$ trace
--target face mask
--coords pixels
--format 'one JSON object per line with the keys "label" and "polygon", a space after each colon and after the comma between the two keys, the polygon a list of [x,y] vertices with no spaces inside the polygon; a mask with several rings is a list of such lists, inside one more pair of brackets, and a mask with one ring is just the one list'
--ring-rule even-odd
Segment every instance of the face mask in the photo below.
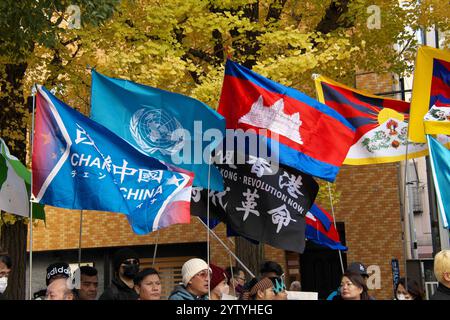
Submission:
{"label": "face mask", "polygon": [[398,300],[407,300],[404,294],[398,294],[397,297]]}
{"label": "face mask", "polygon": [[124,266],[124,273],[123,271],[124,276],[132,280],[139,271],[139,265],[135,264],[131,264],[133,265],[128,265]]}
{"label": "face mask", "polygon": [[8,278],[6,277],[1,277],[0,280],[0,294],[4,294],[3,293],[6,289],[8,282]]}

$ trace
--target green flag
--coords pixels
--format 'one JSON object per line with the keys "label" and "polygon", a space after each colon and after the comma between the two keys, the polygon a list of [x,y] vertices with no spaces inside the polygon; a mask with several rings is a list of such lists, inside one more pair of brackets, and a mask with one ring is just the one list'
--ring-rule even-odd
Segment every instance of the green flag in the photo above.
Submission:
{"label": "green flag", "polygon": [[[30,217],[30,192],[31,174],[23,164],[15,157],[11,155],[5,142],[0,137],[0,210],[10,213],[26,217]],[[33,204],[33,218],[45,220],[44,205]]]}

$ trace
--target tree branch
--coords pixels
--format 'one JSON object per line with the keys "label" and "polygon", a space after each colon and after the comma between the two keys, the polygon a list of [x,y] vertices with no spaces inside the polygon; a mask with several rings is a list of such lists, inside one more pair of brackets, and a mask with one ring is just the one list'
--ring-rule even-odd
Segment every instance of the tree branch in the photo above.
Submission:
{"label": "tree branch", "polygon": [[79,40],[80,40],[80,36],[76,36],[75,38],[68,40],[64,42],[63,41],[59,42],[64,46],[68,46],[66,45],[71,44]]}
{"label": "tree branch", "polygon": [[190,47],[187,53],[194,57],[198,58],[208,63],[213,64],[215,63],[215,59],[205,52],[197,49],[191,48]]}
{"label": "tree branch", "polygon": [[255,22],[259,21],[259,1],[255,1],[257,2],[251,4],[245,5],[243,9],[245,17],[249,18],[251,20],[249,21]]}
{"label": "tree branch", "polygon": [[[239,56],[247,57],[243,64],[246,67],[250,69],[256,64],[257,58],[257,54],[260,48],[260,44],[257,40],[257,36],[261,35],[261,31],[257,30],[247,31],[245,33],[245,39],[246,40],[242,41],[240,31],[236,30],[230,30],[230,33],[233,38],[232,44],[236,51]],[[242,8],[245,17],[249,19],[252,22],[259,22],[259,1],[252,4],[246,5]]]}
{"label": "tree branch", "polygon": [[352,23],[344,20],[340,21],[339,20],[342,16],[344,14],[348,11],[348,6],[349,0],[336,0],[338,1],[333,1],[327,9],[325,15],[316,27],[316,31],[326,34],[331,32],[341,27],[351,27]]}
{"label": "tree branch", "polygon": [[265,20],[266,20],[266,22],[278,21],[279,20],[284,7],[287,1],[288,0],[275,0],[270,4],[268,13]]}
{"label": "tree branch", "polygon": [[217,67],[218,66],[224,61],[224,55],[225,55],[223,43],[223,38],[221,33],[219,30],[215,29],[214,31],[213,29],[212,35],[214,43],[214,51],[213,55],[214,63]]}

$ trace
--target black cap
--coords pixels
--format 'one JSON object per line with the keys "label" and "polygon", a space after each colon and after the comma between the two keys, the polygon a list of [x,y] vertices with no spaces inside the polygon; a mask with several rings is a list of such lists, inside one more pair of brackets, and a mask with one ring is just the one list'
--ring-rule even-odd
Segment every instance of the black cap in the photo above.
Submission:
{"label": "black cap", "polygon": [[128,259],[137,259],[139,262],[139,257],[136,252],[128,248],[122,248],[115,253],[113,259],[113,265],[114,271],[118,271],[119,267],[120,268],[121,263]]}
{"label": "black cap", "polygon": [[348,266],[347,271],[359,274],[362,276],[368,277],[370,275],[368,275],[366,267],[360,262],[353,262]]}
{"label": "black cap", "polygon": [[64,262],[60,262],[51,264],[47,267],[46,280],[47,287],[50,283],[51,279],[56,278],[54,277],[62,278],[69,278],[71,274],[70,268],[68,264]]}

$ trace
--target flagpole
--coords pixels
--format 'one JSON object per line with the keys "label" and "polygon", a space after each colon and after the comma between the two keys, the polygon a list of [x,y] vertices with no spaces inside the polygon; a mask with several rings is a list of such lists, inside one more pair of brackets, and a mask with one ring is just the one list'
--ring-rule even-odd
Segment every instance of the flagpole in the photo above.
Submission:
{"label": "flagpole", "polygon": [[234,278],[234,274],[232,262],[232,258],[230,254],[229,256],[230,264],[230,272],[231,272],[229,281],[231,285],[231,286],[233,289],[234,296],[236,296],[236,292],[234,284],[232,283],[232,280],[235,280],[231,278]]}
{"label": "flagpole", "polygon": [[[210,201],[209,197],[210,189],[210,181],[211,161],[211,152],[209,156],[208,174],[208,178],[207,199],[207,228],[209,231],[210,221]],[[210,264],[210,234],[211,233],[207,232],[207,261],[208,267]],[[208,277],[208,299],[210,299],[211,294],[210,281],[210,277]]]}
{"label": "flagpole", "polygon": [[[227,240],[230,244],[231,245],[235,246],[235,243],[232,239],[227,236],[226,238]],[[253,278],[255,276],[250,272],[248,271],[250,275],[252,275]],[[234,254],[233,257],[235,257]],[[231,255],[230,258],[231,260]],[[241,264],[243,265],[242,262]],[[248,270],[247,268],[246,270]]]}
{"label": "flagpole", "polygon": [[[407,135],[406,143],[405,158],[405,163],[404,174],[402,202],[403,206],[403,219],[401,219],[402,223],[401,222],[403,237],[404,262],[405,284],[405,289],[408,290],[408,285],[407,264],[407,256],[406,229],[406,224],[405,217],[408,216],[408,223],[411,218],[409,215],[409,209],[406,208],[406,192],[407,176],[408,160],[409,138],[409,129],[410,127],[408,118]],[[409,233],[413,232],[410,227]],[[409,238],[411,239],[412,235],[410,233]]]}
{"label": "flagpole", "polygon": [[157,231],[156,237],[156,241],[154,251],[153,259],[152,263],[152,267],[154,267],[156,258],[157,250],[159,239],[159,228]]}
{"label": "flagpole", "polygon": [[[328,186],[329,194],[331,209],[333,217],[333,220],[334,226],[337,232],[337,230],[336,220],[335,216],[332,196],[330,184],[332,183],[328,182]],[[343,274],[345,273],[342,256],[341,250],[340,249],[338,250],[340,261],[340,262],[342,273]]]}
{"label": "flagpole", "polygon": [[200,217],[197,216],[198,219],[207,229],[220,243],[236,260],[245,270],[250,276],[254,278],[255,276],[240,259],[233,253],[231,249],[227,247],[225,243],[216,235],[214,231],[210,229],[208,225],[207,225],[202,221]]}
{"label": "flagpole", "polygon": [[[406,260],[407,255],[406,242],[405,211],[406,212],[405,200],[404,193],[405,195],[405,190],[403,190],[403,194],[401,188],[402,188],[401,169],[401,167],[398,172],[398,179],[399,197],[400,205],[401,211],[400,209],[401,217],[400,215],[401,221],[402,234],[403,252],[404,257],[403,261],[405,270],[405,277],[406,275],[406,264],[407,258]],[[406,180],[405,178],[404,184],[406,185]]]}
{"label": "flagpole", "polygon": [[79,240],[79,244],[78,261],[78,266],[80,269],[81,265],[81,254],[82,236],[82,232],[83,214],[83,210],[80,210],[80,227]]}
{"label": "flagpole", "polygon": [[[29,300],[32,300],[32,265],[33,245],[33,203],[31,202],[33,194],[33,174],[31,174],[30,183],[30,238],[29,269]],[[31,136],[31,153],[33,153],[34,138],[35,106],[36,101],[35,100],[35,96],[37,91],[36,89],[36,85],[34,84],[31,89],[32,99],[32,128],[30,136]]]}

